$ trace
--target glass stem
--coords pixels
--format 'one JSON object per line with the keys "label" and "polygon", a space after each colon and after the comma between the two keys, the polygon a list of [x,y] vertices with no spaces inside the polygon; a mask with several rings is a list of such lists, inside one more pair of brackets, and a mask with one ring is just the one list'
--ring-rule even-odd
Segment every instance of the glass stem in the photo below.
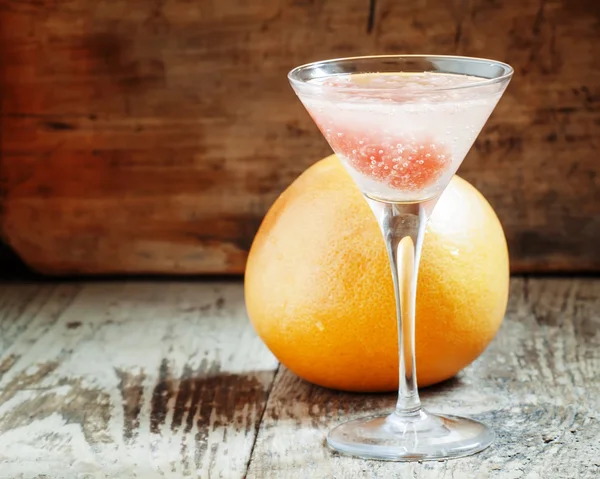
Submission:
{"label": "glass stem", "polygon": [[402,416],[414,416],[420,414],[421,406],[418,392],[416,372],[415,343],[415,319],[416,297],[419,263],[426,223],[438,198],[418,203],[388,203],[366,198],[376,217],[384,237],[391,266],[395,295],[398,331],[399,365],[399,384],[396,414]]}

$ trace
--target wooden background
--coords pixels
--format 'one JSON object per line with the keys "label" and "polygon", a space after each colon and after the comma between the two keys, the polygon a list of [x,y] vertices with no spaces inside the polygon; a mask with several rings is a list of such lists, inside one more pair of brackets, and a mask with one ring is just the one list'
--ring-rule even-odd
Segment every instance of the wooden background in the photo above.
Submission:
{"label": "wooden background", "polygon": [[1,94],[0,235],[35,270],[51,274],[124,273],[242,273],[246,254],[263,215],[279,193],[308,166],[330,151],[287,84],[286,72],[296,64],[333,57],[380,53],[429,53],[483,56],[505,61],[515,66],[515,79],[459,173],[484,192],[504,224],[509,241],[513,271],[600,271],[600,158],[600,3],[596,0],[298,0],[113,0],[107,3],[88,0],[0,0],[0,90]]}

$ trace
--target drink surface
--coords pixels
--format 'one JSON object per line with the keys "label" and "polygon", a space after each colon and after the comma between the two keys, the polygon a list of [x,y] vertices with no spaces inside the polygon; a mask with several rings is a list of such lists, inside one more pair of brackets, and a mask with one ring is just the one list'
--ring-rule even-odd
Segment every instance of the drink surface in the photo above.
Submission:
{"label": "drink surface", "polygon": [[370,197],[387,201],[409,202],[420,201],[440,194],[460,165],[501,96],[501,88],[480,78],[464,75],[425,72],[421,73],[381,73],[332,75],[308,81],[310,88],[296,92],[333,149],[340,158],[362,191]]}

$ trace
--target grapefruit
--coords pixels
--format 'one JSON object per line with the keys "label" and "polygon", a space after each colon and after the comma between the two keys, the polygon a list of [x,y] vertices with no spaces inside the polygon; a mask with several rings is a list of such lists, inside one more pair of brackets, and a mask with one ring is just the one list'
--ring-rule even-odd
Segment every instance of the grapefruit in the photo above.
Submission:
{"label": "grapefruit", "polygon": [[[398,384],[397,330],[393,290],[387,255],[379,228],[369,207],[338,159],[332,155],[309,168],[275,201],[261,225],[249,253],[245,276],[245,297],[248,314],[257,333],[281,363],[301,378],[324,387],[352,391],[394,391]],[[501,323],[507,305],[509,274],[507,245],[499,220],[489,204],[477,190],[463,179],[455,176],[440,199],[426,230],[418,284],[416,318],[417,377],[420,386],[427,386],[452,377],[478,357],[493,339]]]}

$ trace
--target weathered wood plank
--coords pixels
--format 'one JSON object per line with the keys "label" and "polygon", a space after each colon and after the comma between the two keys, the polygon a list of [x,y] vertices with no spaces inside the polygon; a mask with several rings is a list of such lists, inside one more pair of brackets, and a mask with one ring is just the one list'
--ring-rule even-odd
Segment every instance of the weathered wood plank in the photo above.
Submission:
{"label": "weathered wood plank", "polygon": [[391,410],[395,403],[394,395],[358,395],[338,393],[309,385],[285,370],[279,372],[268,402],[250,466],[248,478],[335,478],[364,477],[377,478],[404,477],[436,479],[525,478],[594,478],[600,473],[600,279],[513,279],[510,303],[506,320],[497,338],[481,358],[456,378],[446,383],[422,391],[424,404],[433,411],[470,415],[493,426],[498,436],[495,445],[477,456],[452,461],[417,464],[384,463],[343,457],[329,451],[324,445],[325,432],[344,419]]}
{"label": "weathered wood plank", "polygon": [[0,284],[0,325],[5,342],[0,343],[0,479],[43,477],[61,478],[115,478],[244,477],[252,453],[248,478],[392,477],[441,478],[502,478],[595,477],[599,470],[600,411],[600,279],[542,279],[514,279],[506,323],[488,351],[456,379],[423,391],[424,403],[433,410],[473,415],[493,425],[499,435],[495,446],[476,456],[442,463],[393,464],[344,458],[330,452],[323,444],[325,431],[344,418],[386,410],[394,404],[394,395],[358,395],[338,393],[311,386],[282,369],[270,391],[277,363],[251,331],[243,309],[242,285],[234,283],[195,283],[191,282],[59,284]]}
{"label": "weathered wood plank", "polygon": [[[50,477],[56,479],[80,477],[93,478],[117,478],[242,477],[246,470],[258,425],[278,363],[255,336],[244,312],[242,287],[238,284],[177,282],[160,283],[105,283],[33,286],[4,284],[0,289],[0,325],[14,337],[12,329],[23,329],[16,339],[0,344],[0,364],[4,370],[0,382],[0,478]],[[69,291],[74,298],[68,303]]]}
{"label": "weathered wood plank", "polygon": [[459,173],[485,193],[506,227],[514,271],[600,271],[600,178],[597,154],[600,138],[600,64],[595,57],[600,30],[600,2],[593,0],[475,0],[469,1],[427,0],[338,0],[243,2],[237,0],[73,1],[41,0],[33,2],[3,2],[0,6],[0,183],[1,187],[0,234],[31,266],[46,273],[164,273],[243,272],[248,247],[261,219],[274,198],[305,168],[330,151],[287,84],[286,73],[291,67],[313,60],[359,54],[428,52],[493,57],[513,64],[516,77]]}
{"label": "weathered wood plank", "polygon": [[[26,344],[31,336],[35,337],[45,334],[55,323],[62,313],[70,304],[80,291],[81,286],[75,284],[55,285],[44,285],[29,283],[20,283],[12,284],[0,282],[0,353],[7,350],[17,340]],[[15,356],[4,357],[5,365],[0,364],[0,375],[8,368],[8,364],[14,362]]]}

